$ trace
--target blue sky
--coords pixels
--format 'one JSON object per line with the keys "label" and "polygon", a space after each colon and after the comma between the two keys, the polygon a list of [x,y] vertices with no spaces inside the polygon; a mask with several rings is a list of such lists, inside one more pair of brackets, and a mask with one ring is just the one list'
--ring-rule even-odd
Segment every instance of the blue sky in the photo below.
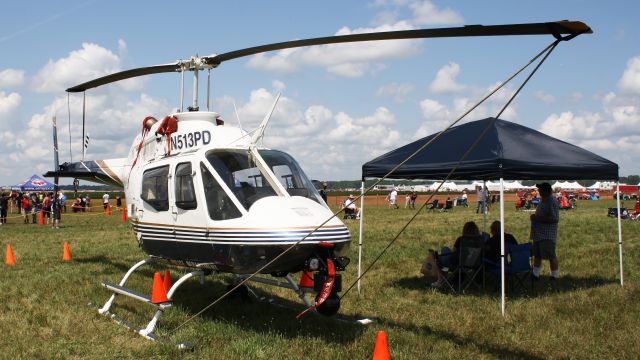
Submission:
{"label": "blue sky", "polygon": [[[551,21],[566,19],[584,21],[595,31],[560,45],[503,117],[588,149],[621,165],[620,175],[640,174],[640,32],[637,28],[640,5],[633,1],[450,2],[417,0],[374,0],[367,2],[238,1],[189,3],[188,7],[171,1],[39,1],[2,4],[4,16],[0,37],[0,185],[9,185],[52,168],[51,116],[58,117],[61,162],[70,160],[67,97],[63,89],[102,75],[135,67],[153,65],[280,41],[367,31]],[[265,136],[264,145],[285,150],[295,156],[312,179],[358,179],[362,162],[443,128],[474,102],[553,40],[550,36],[530,37],[443,39],[308,48],[228,61],[212,72],[212,109],[235,124],[234,102],[245,129],[257,126],[279,91],[282,97]],[[159,74],[87,91],[87,129],[91,136],[87,159],[124,157],[145,116],[160,118],[179,107],[179,75]],[[72,150],[74,161],[80,158],[81,95],[70,96]],[[467,117],[468,121],[494,115],[519,83],[514,83],[484,106]],[[204,90],[201,86],[200,108],[205,105]],[[188,77],[185,88],[192,88]]]}

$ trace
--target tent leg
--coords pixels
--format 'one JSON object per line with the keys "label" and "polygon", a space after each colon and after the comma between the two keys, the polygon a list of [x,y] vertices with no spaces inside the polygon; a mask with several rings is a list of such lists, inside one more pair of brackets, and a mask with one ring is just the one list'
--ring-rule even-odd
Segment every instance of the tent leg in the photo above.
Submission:
{"label": "tent leg", "polygon": [[358,274],[357,289],[359,294],[361,289],[360,286],[361,269],[362,251],[362,246],[363,228],[364,206],[364,188],[365,184],[364,179],[361,183],[360,215],[359,224],[358,250]]}
{"label": "tent leg", "polygon": [[504,185],[503,178],[500,178],[500,220],[501,252],[501,313],[504,317],[505,313],[505,242],[504,235],[505,231],[504,218]]}
{"label": "tent leg", "polygon": [[617,185],[617,194],[616,198],[617,202],[617,206],[618,212],[617,210],[618,217],[617,215],[618,238],[619,257],[620,279],[620,286],[624,286],[623,268],[622,247],[621,224],[621,213],[620,209],[621,205],[620,200],[620,183],[618,180]]}

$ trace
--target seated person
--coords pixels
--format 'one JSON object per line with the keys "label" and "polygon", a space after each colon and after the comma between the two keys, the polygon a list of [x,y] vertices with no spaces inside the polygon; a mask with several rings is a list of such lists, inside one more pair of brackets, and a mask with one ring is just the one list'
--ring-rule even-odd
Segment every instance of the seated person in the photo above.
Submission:
{"label": "seated person", "polygon": [[357,207],[355,203],[355,196],[351,194],[343,203],[341,208],[345,210],[344,211],[345,216],[348,215],[355,215],[355,218],[358,219],[360,218],[360,208]]}
{"label": "seated person", "polygon": [[[489,238],[485,245],[485,258],[492,262],[496,264],[500,262],[501,245],[500,226],[501,225],[500,221],[495,221],[490,225],[491,238]],[[504,236],[505,242],[505,252],[507,244],[517,245],[517,242],[513,235],[505,232]]]}
{"label": "seated person", "polygon": [[[484,242],[481,236],[478,226],[472,221],[471,221],[464,224],[462,234],[463,235],[457,238],[452,248],[445,246],[441,249],[441,253],[437,256],[437,260],[439,269],[450,268],[456,267],[458,264],[458,255],[457,251],[460,247],[463,240],[471,238],[479,238],[480,243]],[[445,278],[443,273],[439,270],[438,280],[430,285],[434,287],[441,287],[445,282]]]}
{"label": "seated person", "polygon": [[77,198],[72,205],[72,209],[74,213],[77,212],[78,212],[84,209],[84,206],[83,206],[80,198]]}

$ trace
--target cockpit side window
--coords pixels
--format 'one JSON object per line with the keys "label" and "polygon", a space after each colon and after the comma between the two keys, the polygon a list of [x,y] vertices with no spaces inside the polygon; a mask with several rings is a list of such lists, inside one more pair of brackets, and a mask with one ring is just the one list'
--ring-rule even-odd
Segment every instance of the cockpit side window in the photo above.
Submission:
{"label": "cockpit side window", "polygon": [[192,168],[191,163],[187,162],[188,163],[181,163],[176,166],[175,175],[175,203],[177,207],[186,210],[197,209],[197,203],[192,173]]}
{"label": "cockpit side window", "polygon": [[169,165],[148,170],[143,173],[143,177],[141,193],[141,199],[144,201],[157,211],[166,211],[169,209],[168,192],[168,183]]}
{"label": "cockpit side window", "polygon": [[237,218],[242,216],[241,212],[238,210],[224,190],[208,170],[205,165],[201,163],[200,167],[201,167],[202,178],[207,206],[209,215],[212,220],[225,220]]}
{"label": "cockpit side window", "polygon": [[300,196],[309,198],[321,204],[324,204],[319,194],[311,182],[306,176],[295,160],[289,155],[283,152],[275,150],[259,150],[260,154],[265,161],[272,170],[274,174],[291,196]]}
{"label": "cockpit side window", "polygon": [[246,151],[232,150],[216,150],[208,153],[207,158],[210,163],[239,201],[247,210],[258,200],[264,197],[277,195],[267,180],[252,160]]}

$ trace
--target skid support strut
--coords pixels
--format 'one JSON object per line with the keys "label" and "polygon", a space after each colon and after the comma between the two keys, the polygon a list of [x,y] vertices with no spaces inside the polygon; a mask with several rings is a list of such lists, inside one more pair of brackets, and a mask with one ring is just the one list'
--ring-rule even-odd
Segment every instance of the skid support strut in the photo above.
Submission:
{"label": "skid support strut", "polygon": [[[125,284],[134,271],[144,265],[154,263],[157,259],[150,257],[137,263],[131,267],[117,285],[109,282],[102,282],[102,286],[113,292],[107,302],[97,311],[101,314],[109,317],[117,323],[122,325],[134,331],[140,335],[150,340],[167,342],[157,336],[154,332],[159,321],[165,309],[171,307],[174,294],[180,286],[193,277],[199,277],[202,283],[207,270],[199,270],[193,271],[182,276],[175,282],[167,292],[167,296],[168,302],[165,302],[156,304],[151,302],[151,298],[146,295],[130,289],[126,288]],[[137,327],[120,318],[115,314],[111,312],[111,308],[115,299],[118,294],[149,304],[157,308],[154,315],[147,325],[143,328]],[[176,345],[181,349],[191,348],[193,344],[187,343],[180,343]]]}

